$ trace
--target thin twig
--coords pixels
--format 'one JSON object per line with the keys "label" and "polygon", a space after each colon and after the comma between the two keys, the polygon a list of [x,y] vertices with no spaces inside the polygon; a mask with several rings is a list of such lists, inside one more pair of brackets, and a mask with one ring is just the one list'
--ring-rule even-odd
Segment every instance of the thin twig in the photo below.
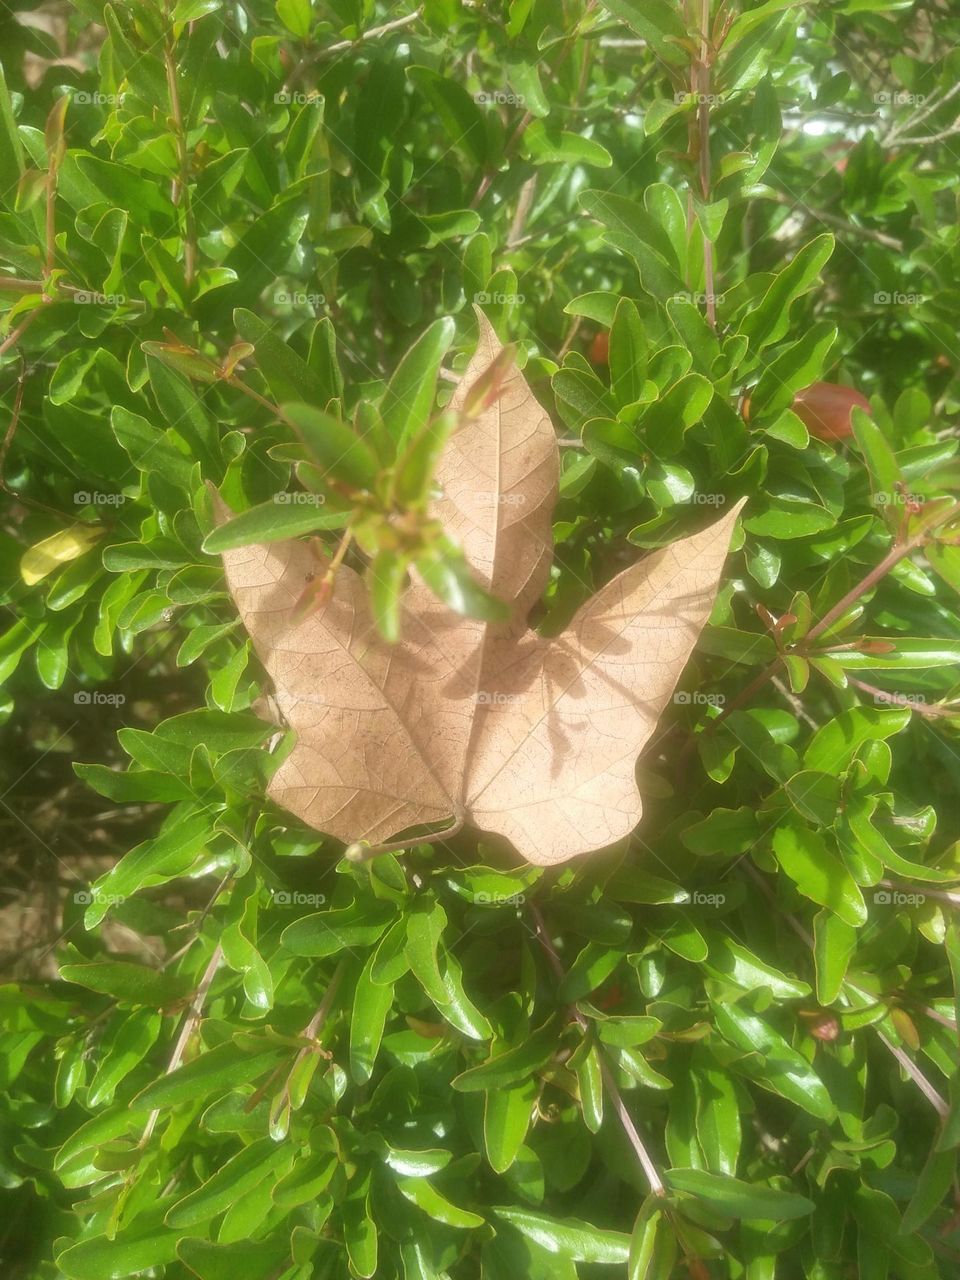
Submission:
{"label": "thin twig", "polygon": [[960,704],[930,704],[919,702],[907,695],[885,691],[871,684],[848,675],[847,679],[849,684],[872,696],[877,700],[887,704],[906,707],[920,715],[930,718],[960,718]]}
{"label": "thin twig", "polygon": [[343,856],[352,863],[362,863],[387,853],[400,851],[422,843],[435,843],[444,841],[459,833],[465,825],[466,817],[464,811],[456,813],[453,824],[439,832],[420,835],[381,844],[368,845],[362,840],[348,846]]}
{"label": "thin twig", "polygon": [[766,197],[791,210],[799,210],[809,218],[840,231],[879,244],[896,252],[904,252],[904,245],[902,241],[883,232],[861,226],[841,217],[820,209],[812,207],[802,200],[779,192],[774,192]]}
{"label": "thin twig", "polygon": [[[691,81],[697,97],[698,162],[701,196],[705,204],[709,204],[712,182],[710,148],[710,95],[711,75],[708,38],[710,15],[710,0],[701,0],[700,24],[701,28],[700,59],[692,68]],[[711,328],[716,329],[716,314],[714,246],[704,227],[703,244],[705,299],[706,316]]]}
{"label": "thin twig", "polygon": [[[611,1070],[601,1051],[597,1051],[603,1080],[621,1124],[644,1172],[652,1193],[659,1197],[666,1196],[666,1191],[657,1169],[644,1144],[628,1111]],[[543,917],[536,903],[528,903],[530,912],[535,924],[536,935],[559,981],[565,976],[563,965],[548,934]],[[570,1013],[584,1030],[589,1029],[589,1020],[573,1005]]]}
{"label": "thin twig", "polygon": [[411,24],[421,17],[422,10],[419,6],[415,11],[379,26],[360,33],[354,40],[343,40],[327,46],[300,61],[287,78],[284,88],[288,90],[298,82],[309,68],[327,57],[351,50],[370,40],[375,39]]}
{"label": "thin twig", "polygon": [[40,311],[40,307],[29,313],[26,317],[8,336],[0,345],[0,355],[4,354],[17,343],[29,327],[39,317]]}
{"label": "thin twig", "polygon": [[[181,1031],[166,1069],[166,1075],[172,1074],[179,1067],[188,1044],[200,1020],[206,998],[222,959],[222,946],[217,944],[208,963],[182,1027]],[[156,1108],[149,1116],[139,1143],[139,1147],[144,1147],[150,1139],[161,1111]]]}
{"label": "thin twig", "polygon": [[[919,1066],[901,1049],[892,1042],[878,1027],[874,1027],[881,1041],[911,1078],[941,1117],[945,1117],[949,1109],[947,1103],[923,1073]],[[812,951],[815,944],[812,936],[789,911],[783,908],[776,896],[759,871],[745,860],[743,866],[777,912]],[[859,995],[874,1001],[874,997],[845,978],[842,986]]]}
{"label": "thin twig", "polygon": [[184,219],[184,279],[187,286],[192,284],[196,273],[197,253],[197,233],[190,191],[190,159],[187,147],[187,137],[177,79],[177,67],[173,34],[168,30],[164,43],[164,62],[179,169],[179,176],[174,185],[174,202],[182,208]]}

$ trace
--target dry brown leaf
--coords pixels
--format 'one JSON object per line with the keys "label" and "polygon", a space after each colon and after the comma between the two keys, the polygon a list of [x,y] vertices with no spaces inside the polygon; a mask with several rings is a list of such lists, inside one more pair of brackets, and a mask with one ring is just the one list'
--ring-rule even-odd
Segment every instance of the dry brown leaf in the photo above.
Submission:
{"label": "dry brown leaf", "polygon": [[[313,827],[347,842],[387,840],[415,826],[461,820],[506,837],[529,862],[546,866],[607,845],[631,832],[643,811],[635,779],[636,757],[649,739],[710,613],[739,505],[711,527],[652,554],[620,574],[590,600],[558,638],[544,640],[527,627],[527,614],[545,587],[552,557],[551,521],[558,485],[558,449],[552,424],[515,366],[505,379],[499,401],[456,431],[437,470],[441,497],[432,512],[463,548],[478,580],[513,607],[509,621],[491,624],[453,614],[417,581],[404,596],[402,640],[391,647],[376,632],[361,576],[341,566],[328,604],[300,623],[290,616],[315,563],[305,542],[247,546],[224,554],[228,584],[297,741],[268,788],[273,799]],[[501,347],[489,323],[481,316],[479,344],[453,399],[459,405]]]}

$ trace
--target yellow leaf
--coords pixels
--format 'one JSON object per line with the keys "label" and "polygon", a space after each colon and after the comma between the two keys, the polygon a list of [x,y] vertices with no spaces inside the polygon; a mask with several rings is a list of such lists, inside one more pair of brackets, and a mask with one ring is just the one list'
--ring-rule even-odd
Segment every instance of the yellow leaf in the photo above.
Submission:
{"label": "yellow leaf", "polygon": [[23,556],[20,563],[21,578],[28,585],[34,585],[50,574],[60,565],[73,560],[88,551],[102,534],[103,528],[98,525],[76,524],[45,539],[31,547]]}

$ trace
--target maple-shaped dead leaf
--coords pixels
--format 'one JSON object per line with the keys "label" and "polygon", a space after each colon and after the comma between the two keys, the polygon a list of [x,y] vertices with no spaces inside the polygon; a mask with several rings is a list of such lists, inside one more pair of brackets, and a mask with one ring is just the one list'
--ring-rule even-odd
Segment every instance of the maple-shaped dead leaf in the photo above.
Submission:
{"label": "maple-shaped dead leaf", "polygon": [[[442,492],[431,513],[461,546],[479,582],[512,607],[508,622],[491,623],[455,615],[416,580],[404,595],[401,641],[389,646],[377,633],[362,577],[344,565],[339,569],[329,602],[299,622],[292,612],[316,563],[307,544],[297,541],[243,547],[223,554],[231,592],[298,740],[268,787],[270,796],[315,829],[346,841],[381,842],[417,826],[460,820],[507,838],[530,863],[547,866],[610,844],[632,831],[643,812],[634,772],[637,756],[652,734],[711,609],[739,505],[710,528],[655,552],[620,574],[583,606],[560,637],[545,639],[528,629],[527,615],[546,585],[552,557],[551,520],[558,489],[558,448],[553,425],[515,366],[504,376],[498,401],[465,420],[449,441],[435,477]],[[502,348],[491,326],[481,315],[479,344],[451,403],[457,409]]]}

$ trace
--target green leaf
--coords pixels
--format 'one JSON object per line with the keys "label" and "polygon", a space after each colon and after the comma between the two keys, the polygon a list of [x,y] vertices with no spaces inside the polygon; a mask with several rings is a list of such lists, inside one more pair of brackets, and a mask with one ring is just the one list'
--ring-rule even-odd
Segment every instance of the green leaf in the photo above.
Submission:
{"label": "green leaf", "polygon": [[131,1105],[137,1109],[159,1109],[222,1094],[235,1087],[255,1081],[275,1065],[285,1051],[276,1045],[249,1053],[242,1052],[233,1044],[228,1042],[217,1046],[165,1076],[160,1077],[136,1095]]}
{"label": "green leaf", "polygon": [[601,168],[608,168],[614,163],[608,149],[591,139],[575,133],[560,130],[549,126],[543,120],[535,120],[524,132],[522,140],[522,151],[536,165],[556,163],[583,164]]}
{"label": "green leaf", "polygon": [[759,1086],[784,1098],[820,1120],[831,1120],[836,1113],[836,1107],[822,1081],[804,1057],[796,1050],[771,1026],[760,1017],[747,1012],[735,1004],[713,1003],[713,1015],[717,1029],[724,1038],[747,1055],[759,1055],[755,1058],[747,1056],[738,1063],[738,1069],[755,1081]]}
{"label": "green leaf", "polygon": [[132,1228],[115,1235],[95,1237],[70,1246],[57,1255],[56,1262],[62,1274],[70,1280],[127,1280],[130,1276],[175,1262],[177,1257],[177,1244],[181,1233],[164,1229],[161,1225],[147,1226],[136,1223]]}
{"label": "green leaf", "polygon": [[198,1188],[177,1201],[167,1212],[164,1220],[166,1225],[178,1229],[196,1226],[206,1222],[228,1209],[234,1202],[267,1178],[274,1180],[292,1164],[295,1152],[290,1146],[279,1146],[270,1138],[262,1138],[239,1152],[223,1164]]}
{"label": "green leaf", "polygon": [[827,356],[837,339],[838,329],[824,320],[811,326],[803,336],[790,345],[767,364],[757,385],[750,394],[750,417],[752,422],[764,415],[774,415],[791,406],[795,393],[818,380],[823,371]]}
{"label": "green leaf", "polygon": [[493,1086],[485,1093],[483,1136],[487,1157],[494,1172],[502,1174],[514,1163],[527,1135],[538,1090],[537,1081],[532,1077],[507,1086]]}
{"label": "green leaf", "polygon": [[537,1029],[523,1042],[504,1052],[493,1055],[483,1064],[467,1070],[455,1077],[452,1083],[453,1088],[461,1092],[477,1092],[497,1088],[504,1088],[528,1078],[548,1062],[555,1052],[558,1023],[556,1018],[550,1018]]}
{"label": "green leaf", "polygon": [[322,496],[297,492],[274,495],[274,500],[260,504],[228,520],[208,534],[202,548],[209,553],[219,553],[252,544],[265,544],[314,532],[345,527],[349,519],[349,513],[323,510]]}
{"label": "green leaf", "polygon": [[646,378],[648,347],[646,334],[636,305],[630,299],[622,298],[618,304],[610,332],[608,361],[611,377],[611,388],[615,400],[619,406],[631,405],[642,398]]}
{"label": "green leaf", "polygon": [[866,921],[867,909],[860,889],[840,859],[830,851],[825,840],[817,833],[794,822],[785,822],[779,826],[773,837],[773,850],[783,870],[794,882],[802,894],[833,911],[851,927],[857,927]]}
{"label": "green leaf", "polygon": [[371,974],[375,953],[371,953],[357,981],[354,993],[353,1013],[350,1024],[350,1068],[353,1079],[359,1084],[365,1083],[371,1076],[380,1046],[386,1018],[393,1004],[394,989],[392,984],[377,985],[373,980]]}
{"label": "green leaf", "polygon": [[863,744],[868,741],[885,739],[902,731],[910,721],[910,709],[877,709],[865,707],[855,707],[842,712],[819,729],[806,749],[803,762],[806,769],[836,775],[848,767]]}
{"label": "green leaf", "polygon": [[182,1239],[177,1246],[177,1256],[201,1280],[263,1280],[264,1276],[280,1271],[288,1262],[290,1255],[289,1243],[282,1239],[263,1241],[246,1240],[229,1244],[213,1243],[191,1239]]}
{"label": "green leaf", "polygon": [[376,456],[367,444],[348,426],[330,414],[305,404],[286,403],[281,406],[282,414],[299,432],[308,448],[321,467],[337,480],[356,489],[373,489],[379,472]]}
{"label": "green leaf", "polygon": [[776,275],[758,305],[750,310],[742,321],[739,332],[749,338],[752,350],[759,350],[783,337],[789,329],[791,304],[813,286],[833,251],[835,238],[827,232],[801,248],[789,264]]}
{"label": "green leaf", "polygon": [[447,317],[434,322],[405,354],[390,380],[380,404],[380,412],[385,427],[400,449],[414,435],[424,430],[433,411],[436,393],[436,382],[441,363],[455,336],[455,324],[451,318]]}
{"label": "green leaf", "polygon": [[426,97],[438,115],[452,145],[463,151],[470,160],[479,165],[487,159],[487,132],[483,113],[475,101],[457,81],[443,76],[425,66],[409,66],[406,71],[408,78]]}
{"label": "green leaf", "polygon": [[349,907],[329,910],[305,916],[289,925],[281,935],[281,945],[296,955],[320,958],[345,950],[369,946],[376,942],[396,916],[396,909],[392,903],[376,900],[368,900]]}
{"label": "green leaf", "polygon": [[414,563],[428,588],[445,604],[455,612],[464,616],[493,621],[504,621],[510,614],[509,605],[493,596],[478,584],[460,549],[445,538],[435,543],[433,549],[420,555]]}
{"label": "green leaf", "polygon": [[404,1197],[431,1217],[447,1226],[462,1229],[468,1229],[484,1225],[485,1218],[453,1204],[423,1177],[397,1178],[397,1188]]}
{"label": "green leaf", "polygon": [[313,22],[313,17],[311,0],[276,0],[275,5],[277,16],[293,35],[303,40],[309,35]]}
{"label": "green leaf", "polygon": [[850,960],[856,949],[857,941],[857,930],[831,911],[822,909],[814,918],[814,955],[816,968],[817,998],[821,1005],[831,1005],[836,1001],[841,991]]}
{"label": "green leaf", "polygon": [[604,7],[628,25],[632,30],[649,44],[664,61],[679,65],[685,63],[686,55],[677,42],[686,35],[685,27],[677,7],[666,0],[604,0]]}
{"label": "green leaf", "polygon": [[957,1158],[957,1150],[941,1151],[933,1149],[929,1154],[917,1180],[916,1188],[904,1212],[900,1230],[908,1237],[917,1233],[939,1207],[947,1202],[955,1177]]}
{"label": "green leaf", "polygon": [[528,1210],[494,1206],[493,1212],[551,1253],[575,1261],[604,1264],[622,1264],[628,1262],[630,1237],[622,1233],[600,1229],[570,1216],[560,1221]]}
{"label": "green leaf", "polygon": [[795,1193],[782,1191],[760,1184],[751,1184],[727,1174],[714,1173],[697,1169],[670,1169],[665,1174],[665,1181],[675,1189],[695,1196],[708,1202],[721,1213],[732,1217],[777,1222],[806,1216],[814,1211],[815,1205],[811,1200]]}
{"label": "green leaf", "polygon": [[257,364],[266,380],[276,402],[297,402],[322,407],[328,398],[328,390],[323,381],[301,357],[275,333],[274,328],[250,311],[243,308],[237,308],[234,313],[234,321],[239,336],[254,346]]}
{"label": "green leaf", "polygon": [[132,962],[105,960],[86,964],[67,964],[60,967],[61,979],[113,997],[121,1003],[156,1007],[174,1003],[184,998],[192,988],[191,979],[171,973],[163,973]]}

